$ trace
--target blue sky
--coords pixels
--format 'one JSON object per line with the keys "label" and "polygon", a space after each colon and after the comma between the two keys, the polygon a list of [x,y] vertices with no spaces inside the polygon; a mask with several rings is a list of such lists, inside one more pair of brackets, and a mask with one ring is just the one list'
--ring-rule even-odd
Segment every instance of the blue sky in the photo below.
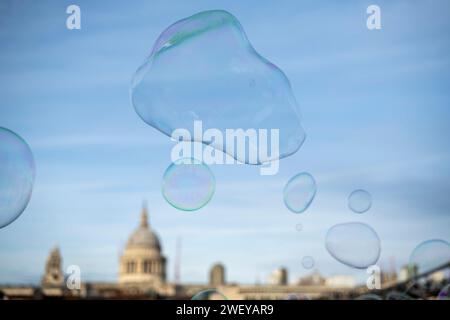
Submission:
{"label": "blue sky", "polygon": [[[21,134],[33,150],[37,171],[34,192],[28,208],[18,220],[0,231],[0,283],[26,283],[39,281],[50,247],[60,245],[65,265],[76,264],[81,267],[83,280],[116,280],[119,254],[132,230],[137,226],[143,199],[147,199],[151,223],[162,239],[164,253],[169,258],[168,277],[173,279],[176,238],[182,237],[181,277],[183,282],[205,282],[210,265],[219,260],[226,265],[229,280],[248,283],[265,279],[275,267],[287,266],[292,281],[311,271],[301,268],[301,258],[306,255],[314,257],[318,269],[325,275],[350,274],[362,279],[366,273],[342,265],[327,254],[324,244],[325,232],[336,223],[359,221],[370,224],[380,235],[382,248],[380,264],[387,267],[391,259],[399,267],[407,261],[410,252],[419,242],[432,238],[450,239],[450,199],[449,103],[450,99],[450,22],[446,14],[450,8],[448,1],[352,1],[324,4],[316,1],[196,1],[110,1],[106,4],[98,1],[3,1],[0,7],[0,125]],[[173,22],[201,11],[224,8],[238,18],[256,50],[283,70],[290,80],[301,109],[307,139],[299,152],[281,161],[279,175],[262,177],[255,166],[211,166],[217,181],[216,194],[208,205],[196,213],[179,212],[166,203],[160,192],[161,178],[170,161],[171,140],[143,122],[130,104],[128,91],[133,73],[150,52],[154,42],[162,31]],[[282,191],[285,183],[291,176],[303,171],[311,172],[318,184],[317,198],[303,215],[292,214],[283,204]],[[347,208],[347,198],[351,191],[361,187],[371,192],[374,202],[370,212],[358,216]],[[371,3],[381,6],[382,30],[370,31],[366,28],[366,9]],[[74,3],[81,7],[82,30],[66,30],[67,6]],[[295,231],[295,224],[303,223],[303,232]]]}

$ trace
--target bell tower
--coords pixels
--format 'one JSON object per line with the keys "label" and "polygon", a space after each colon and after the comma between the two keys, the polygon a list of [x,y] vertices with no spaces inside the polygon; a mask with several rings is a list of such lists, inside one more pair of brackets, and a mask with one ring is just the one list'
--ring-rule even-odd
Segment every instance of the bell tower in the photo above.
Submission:
{"label": "bell tower", "polygon": [[51,251],[47,260],[45,269],[45,273],[42,279],[42,287],[62,287],[64,283],[64,275],[62,271],[62,260],[59,249],[60,248],[56,247]]}

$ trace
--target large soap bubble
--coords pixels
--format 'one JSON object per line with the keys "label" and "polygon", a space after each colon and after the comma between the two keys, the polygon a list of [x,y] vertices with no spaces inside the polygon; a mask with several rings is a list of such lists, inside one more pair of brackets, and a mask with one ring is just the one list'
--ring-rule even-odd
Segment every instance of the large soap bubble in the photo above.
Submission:
{"label": "large soap bubble", "polygon": [[351,267],[362,269],[370,266],[376,263],[380,255],[380,240],[374,229],[363,223],[355,222],[336,224],[328,230],[325,243],[327,251],[338,261]]}
{"label": "large soap bubble", "polygon": [[178,209],[186,211],[192,211],[200,209],[210,201],[215,191],[215,179],[213,174],[207,165],[194,159],[189,159],[185,158],[172,163],[166,170],[163,177],[162,186],[162,194],[169,204]]}
{"label": "large soap bubble", "polygon": [[19,136],[10,130],[0,127],[0,228],[4,227],[11,223],[20,216],[25,209],[31,197],[35,173],[35,167],[32,153],[26,142]]}
{"label": "large soap bubble", "polygon": [[[168,136],[176,129],[184,128],[190,132],[190,141],[202,142],[225,152],[243,163],[258,164],[291,155],[299,149],[305,139],[305,135],[300,123],[300,112],[288,79],[280,69],[257,53],[250,43],[239,21],[230,13],[220,10],[202,12],[181,20],[168,27],[158,38],[150,55],[136,72],[133,78],[131,90],[131,100],[136,111],[145,122]],[[259,130],[279,129],[279,156],[274,148],[267,148],[267,152],[260,152],[256,158],[235,152],[235,147],[225,146],[226,129]],[[194,121],[202,121],[203,132],[209,129],[218,129],[224,139],[217,139],[194,134]],[[262,150],[253,138],[247,140],[247,151]],[[266,131],[268,141],[273,139],[270,131]],[[258,141],[262,133],[258,130]]]}
{"label": "large soap bubble", "polygon": [[304,172],[296,175],[289,180],[286,184],[283,191],[284,201],[285,204],[288,209],[295,213],[301,213],[307,210],[314,198],[316,194],[316,183],[313,177],[308,173]]}
{"label": "large soap bubble", "polygon": [[409,266],[410,270],[417,274],[424,273],[443,266],[450,263],[450,243],[444,240],[438,239],[432,239],[423,242],[416,246],[412,252],[409,259]]}

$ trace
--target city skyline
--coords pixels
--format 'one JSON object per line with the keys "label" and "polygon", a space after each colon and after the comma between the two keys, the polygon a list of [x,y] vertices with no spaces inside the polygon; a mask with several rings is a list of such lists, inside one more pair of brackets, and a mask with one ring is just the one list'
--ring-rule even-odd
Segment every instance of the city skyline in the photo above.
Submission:
{"label": "city skyline", "polygon": [[[414,247],[425,240],[438,238],[449,241],[450,203],[446,193],[450,186],[448,137],[450,61],[448,57],[450,24],[445,13],[449,2],[395,1],[377,1],[382,10],[382,30],[370,31],[366,28],[366,9],[370,0],[351,4],[318,4],[312,1],[287,1],[284,6],[253,1],[241,3],[199,1],[189,3],[183,1],[153,2],[138,1],[125,5],[115,0],[106,6],[86,1],[76,1],[82,11],[82,30],[67,30],[65,25],[67,1],[35,3],[9,0],[0,6],[0,97],[0,125],[21,135],[30,145],[36,161],[36,178],[32,198],[26,210],[14,223],[0,230],[0,283],[38,283],[50,248],[57,244],[63,250],[64,263],[79,265],[83,273],[83,280],[110,281],[117,278],[117,260],[130,231],[134,229],[143,199],[147,199],[151,223],[163,240],[163,249],[168,259],[168,279],[172,281],[177,237],[183,239],[181,278],[183,282],[204,282],[211,264],[220,261],[226,265],[229,282],[254,283],[256,278],[265,279],[275,269],[283,265],[289,270],[291,280],[311,273],[300,265],[302,257],[311,256],[324,276],[340,274],[355,276],[360,282],[367,278],[366,271],[350,268],[333,259],[326,251],[324,243],[327,230],[338,222],[361,221],[373,227],[381,238],[381,266],[388,266],[394,257],[397,270],[406,264]],[[256,50],[280,67],[290,80],[301,109],[307,138],[297,153],[280,161],[280,171],[276,176],[260,177],[258,167],[245,165],[211,165],[217,183],[214,196],[209,204],[197,212],[182,212],[170,206],[161,195],[161,179],[170,162],[170,151],[175,143],[140,120],[128,99],[131,76],[149,53],[159,34],[173,22],[201,11],[218,8],[227,10],[238,18]],[[317,181],[317,197],[304,214],[293,214],[283,205],[283,186],[293,175],[305,171],[311,173]],[[368,212],[358,215],[348,209],[347,196],[359,187],[368,190],[373,195],[373,206]],[[303,227],[300,232],[295,229],[299,222]]]}

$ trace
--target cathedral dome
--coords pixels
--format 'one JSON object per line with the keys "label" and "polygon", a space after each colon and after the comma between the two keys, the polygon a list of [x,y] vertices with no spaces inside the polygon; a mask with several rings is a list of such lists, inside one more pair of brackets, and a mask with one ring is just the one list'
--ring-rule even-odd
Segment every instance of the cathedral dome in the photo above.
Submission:
{"label": "cathedral dome", "polygon": [[144,203],[140,224],[129,237],[127,245],[123,253],[120,258],[119,273],[119,283],[124,284],[146,284],[159,285],[165,282],[166,276],[166,259],[162,254],[162,250],[159,238],[153,230],[149,227],[147,209]]}
{"label": "cathedral dome", "polygon": [[161,252],[161,247],[160,242],[156,233],[151,230],[148,225],[147,211],[145,207],[142,213],[140,226],[132,233],[128,240],[127,248],[140,248],[155,249]]}

